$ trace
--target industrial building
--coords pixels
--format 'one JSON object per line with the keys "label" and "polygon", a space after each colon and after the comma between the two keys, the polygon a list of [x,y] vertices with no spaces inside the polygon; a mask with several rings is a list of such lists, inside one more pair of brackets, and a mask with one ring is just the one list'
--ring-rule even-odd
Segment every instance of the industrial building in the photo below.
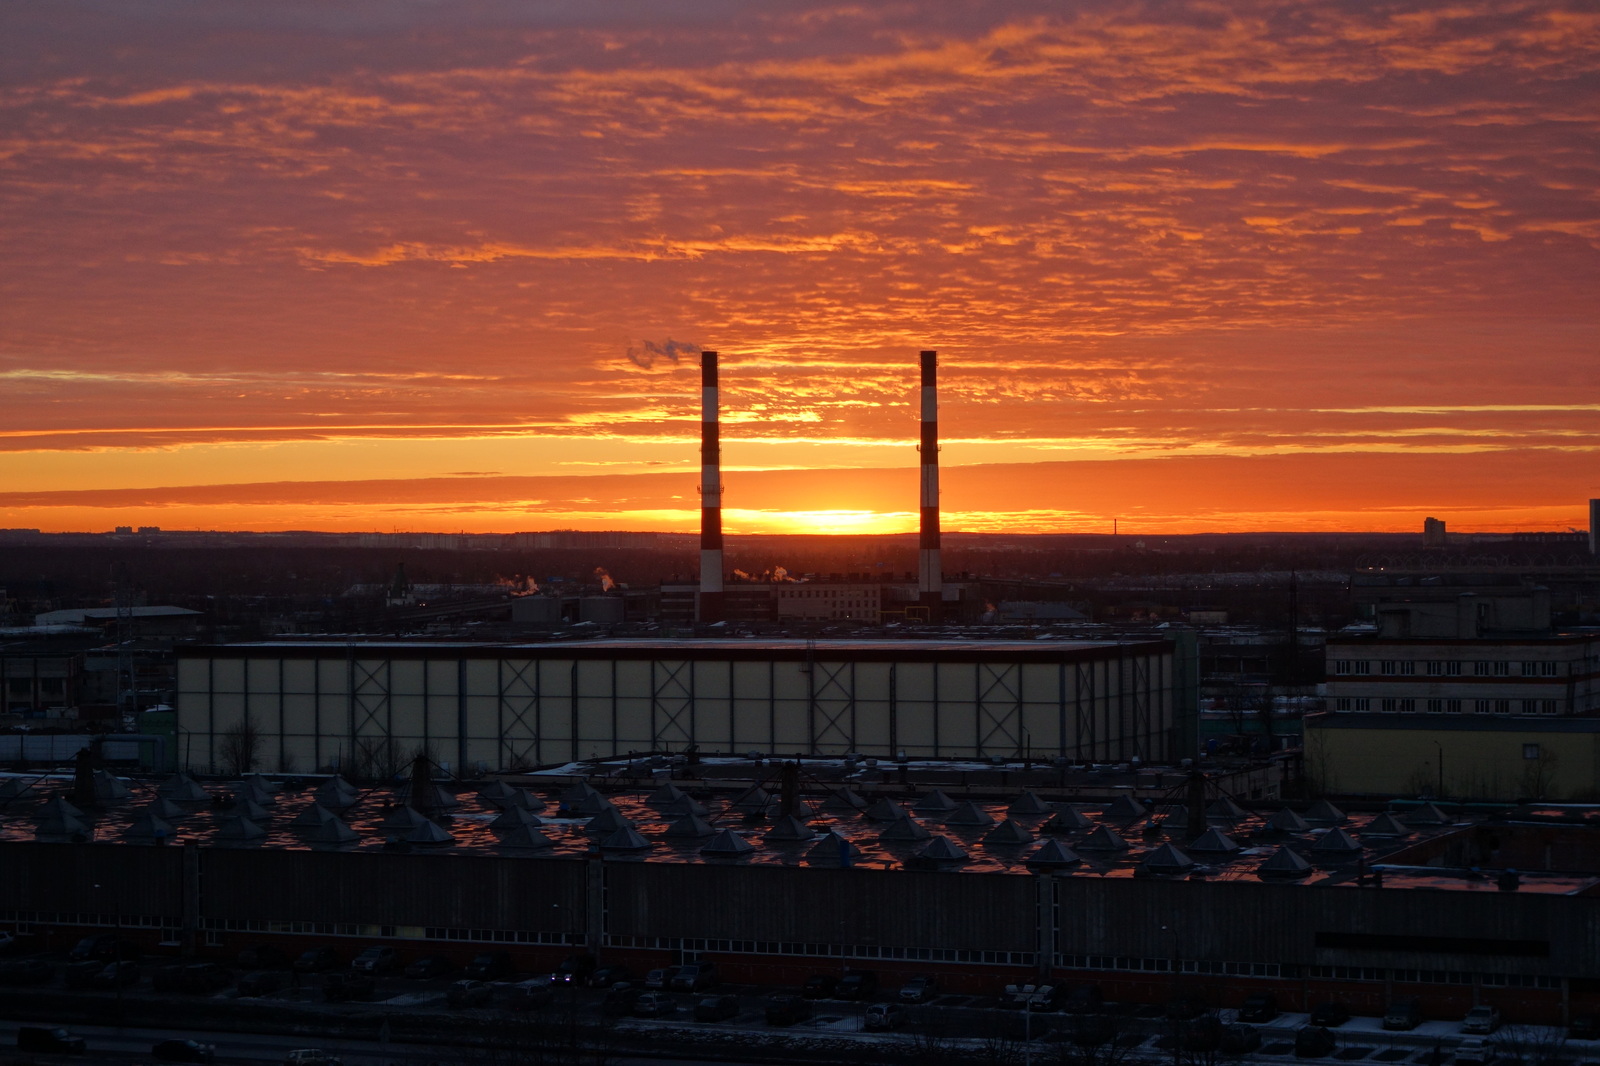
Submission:
{"label": "industrial building", "polygon": [[[713,959],[732,980],[787,984],[850,964],[901,976],[935,972],[947,989],[992,993],[1009,980],[1097,981],[1111,1000],[1157,1003],[1181,992],[1224,1007],[1265,991],[1299,1011],[1334,997],[1370,1015],[1398,996],[1420,996],[1431,1017],[1459,1017],[1470,1004],[1492,1003],[1514,1021],[1559,1021],[1600,1009],[1597,834],[1584,811],[1529,808],[1490,820],[1425,805],[1349,813],[1326,804],[1246,810],[1224,795],[1199,810],[1191,776],[1164,774],[1190,802],[1173,807],[1134,798],[1157,783],[1154,769],[1100,780],[1117,798],[1071,804],[1054,790],[908,789],[894,782],[814,789],[791,799],[711,780],[641,781],[601,791],[567,774],[488,783],[475,795],[442,786],[374,796],[332,779],[284,788],[259,776],[225,784],[172,778],[147,805],[98,775],[88,791],[109,797],[86,814],[13,777],[0,826],[0,920],[59,947],[94,926],[170,950],[224,954],[269,940],[285,947],[382,943],[420,954],[506,947],[526,966],[547,966],[579,947],[635,969]],[[53,842],[67,827],[93,842]],[[152,840],[152,826],[165,826],[171,845]]]}
{"label": "industrial building", "polygon": [[331,768],[382,777],[425,748],[440,762],[478,771],[538,766],[643,751],[738,752],[969,758],[1057,757],[1080,761],[1175,761],[1191,752],[1195,697],[1192,646],[1175,641],[706,641],[603,641],[530,644],[402,643],[256,643],[186,649],[179,663],[176,752],[180,765],[203,771],[223,770],[228,742],[247,725],[262,769],[303,772]]}

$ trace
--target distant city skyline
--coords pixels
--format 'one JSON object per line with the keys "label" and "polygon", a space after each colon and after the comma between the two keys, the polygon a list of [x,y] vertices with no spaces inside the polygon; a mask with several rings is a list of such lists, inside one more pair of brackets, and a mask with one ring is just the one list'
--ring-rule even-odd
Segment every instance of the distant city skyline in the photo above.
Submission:
{"label": "distant city skyline", "polygon": [[363,530],[698,529],[698,350],[720,351],[727,532],[910,532],[917,527],[917,350],[939,349],[944,523],[948,530],[1146,533],[1273,530],[1417,531],[1429,515],[1460,531],[1586,529],[1600,482],[1598,125],[1600,13],[1585,3],[1335,6],[1288,0],[1211,4],[822,5],[673,4],[115,7],[22,1],[0,14],[6,68],[0,287],[0,527]]}

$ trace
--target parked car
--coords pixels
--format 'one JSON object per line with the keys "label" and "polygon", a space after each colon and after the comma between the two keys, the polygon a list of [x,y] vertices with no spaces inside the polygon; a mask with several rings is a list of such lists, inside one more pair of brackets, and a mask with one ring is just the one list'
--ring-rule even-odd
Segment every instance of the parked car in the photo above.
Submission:
{"label": "parked car", "polygon": [[1414,1029],[1422,1020],[1420,1001],[1415,998],[1402,998],[1391,1002],[1382,1020],[1383,1030],[1402,1031]]}
{"label": "parked car", "polygon": [[644,988],[650,990],[663,990],[669,987],[672,980],[680,969],[677,965],[668,967],[656,968],[647,972],[643,981]]}
{"label": "parked car", "polygon": [[138,982],[140,975],[138,964],[131,961],[115,961],[104,965],[91,978],[92,987],[112,989],[131,986]]}
{"label": "parked car", "polygon": [[236,960],[240,967],[247,970],[270,969],[282,967],[288,964],[289,960],[286,954],[276,946],[263,944],[247,947],[240,952]]}
{"label": "parked car", "polygon": [[871,1031],[885,1031],[901,1028],[906,1018],[906,1010],[900,1003],[891,1002],[889,1003],[875,1003],[868,1006],[864,1016],[864,1027]]}
{"label": "parked car", "polygon": [[1098,984],[1086,984],[1073,987],[1064,994],[1061,1004],[1061,1011],[1071,1014],[1098,1014],[1102,1012],[1104,1005],[1102,990]]}
{"label": "parked car", "polygon": [[342,1066],[340,1058],[322,1049],[297,1049],[287,1052],[284,1061],[284,1066]]}
{"label": "parked car", "polygon": [[62,1027],[20,1026],[17,1033],[17,1047],[20,1051],[49,1053],[82,1054],[87,1049],[85,1040]]}
{"label": "parked car", "polygon": [[1225,1055],[1240,1055],[1258,1050],[1263,1042],[1260,1031],[1248,1024],[1234,1023],[1224,1027],[1221,1034],[1220,1049]]}
{"label": "parked car", "polygon": [[604,1016],[615,1017],[631,1015],[635,1002],[644,990],[628,982],[618,982],[608,989],[601,1005],[601,1011]]}
{"label": "parked car", "polygon": [[610,965],[596,968],[586,981],[588,987],[595,989],[608,989],[620,982],[629,981],[630,973],[627,967],[618,965]]}
{"label": "parked car", "polygon": [[1239,1011],[1238,1020],[1242,1022],[1255,1023],[1269,1022],[1280,1014],[1275,996],[1268,994],[1258,994],[1247,998]]}
{"label": "parked car", "polygon": [[463,1008],[487,1006],[491,1002],[493,991],[491,986],[480,980],[468,978],[455,981],[448,987],[446,995],[448,1005],[455,1008]]}
{"label": "parked car", "polygon": [[644,991],[633,1003],[633,1014],[637,1017],[658,1017],[673,1013],[678,1009],[675,1000],[668,993],[657,991]]}
{"label": "parked car", "polygon": [[1015,988],[1019,989],[1013,996],[1014,1001],[1026,1010],[1034,1012],[1045,1012],[1057,1010],[1061,1004],[1065,990],[1060,985],[1043,984],[1034,986],[1007,986],[1008,990]]}
{"label": "parked car", "polygon": [[55,975],[54,968],[42,960],[34,959],[8,961],[0,965],[0,985],[34,985],[47,983],[53,980]]}
{"label": "parked car", "polygon": [[1219,1015],[1214,1012],[1209,1012],[1184,1022],[1181,1027],[1180,1040],[1182,1047],[1186,1050],[1194,1052],[1211,1052],[1220,1048],[1223,1035],[1223,1026]]}
{"label": "parked car", "polygon": [[561,963],[551,976],[553,981],[559,984],[584,983],[597,968],[597,961],[592,954],[580,953],[568,957]]}
{"label": "parked car", "polygon": [[66,989],[81,990],[93,987],[94,980],[106,964],[98,960],[81,960],[67,964],[63,971],[63,981]]}
{"label": "parked car", "polygon": [[934,977],[923,975],[910,978],[899,990],[898,997],[902,1002],[909,1002],[918,1003],[925,1002],[935,997],[938,993],[937,981]]}
{"label": "parked car", "polygon": [[514,971],[509,953],[504,951],[494,951],[477,954],[469,963],[464,971],[467,977],[482,981],[499,979],[510,975]]}
{"label": "parked car", "polygon": [[1470,1009],[1462,1024],[1461,1029],[1462,1033],[1479,1034],[1490,1034],[1496,1031],[1501,1025],[1501,1016],[1499,1010],[1491,1006],[1485,1005],[1479,1005]]}
{"label": "parked car", "polygon": [[1569,1039],[1586,1040],[1600,1039],[1600,1015],[1580,1015],[1572,1018],[1568,1028]]}
{"label": "parked car", "polygon": [[342,1002],[356,1000],[366,1000],[372,996],[376,987],[374,979],[368,974],[355,971],[339,971],[329,973],[323,978],[322,989],[324,999],[329,1002]]}
{"label": "parked car", "polygon": [[69,958],[75,961],[92,960],[112,960],[128,953],[124,950],[126,946],[114,934],[99,934],[81,939],[70,951]]}
{"label": "parked car", "polygon": [[394,948],[381,946],[364,949],[352,960],[351,969],[373,975],[391,972],[399,968],[399,954]]}
{"label": "parked car", "polygon": [[807,999],[825,999],[833,997],[839,980],[832,975],[822,974],[814,974],[807,977],[802,988],[802,996]]}
{"label": "parked car", "polygon": [[191,1039],[170,1039],[153,1044],[151,1051],[152,1057],[162,1062],[211,1064],[215,1057],[215,1046],[211,1044],[204,1044]]}
{"label": "parked car", "polygon": [[450,961],[442,956],[430,955],[416,960],[404,968],[404,976],[411,979],[423,980],[436,979],[452,976],[458,970]]}
{"label": "parked car", "polygon": [[505,1005],[510,1010],[524,1012],[538,1009],[549,1004],[554,997],[554,985],[549,977],[538,977],[513,985]]}
{"label": "parked car", "polygon": [[1294,1053],[1296,1057],[1307,1058],[1321,1058],[1332,1054],[1336,1047],[1336,1039],[1328,1029],[1315,1026],[1304,1026],[1297,1031],[1295,1039]]}
{"label": "parked car", "polygon": [[717,984],[718,976],[715,962],[697,962],[684,965],[672,976],[669,987],[674,991],[685,992],[699,992],[713,987]]}
{"label": "parked car", "polygon": [[1309,1019],[1311,1025],[1328,1028],[1338,1027],[1348,1022],[1351,1016],[1348,1007],[1340,1001],[1327,1001],[1317,1005],[1312,1011]]}
{"label": "parked car", "polygon": [[331,947],[317,947],[302,952],[292,964],[295,971],[301,973],[323,973],[340,966],[340,957]]}
{"label": "parked car", "polygon": [[228,987],[233,981],[232,972],[218,963],[200,962],[183,965],[177,977],[177,990],[187,993],[204,995],[214,993]]}
{"label": "parked car", "polygon": [[811,1017],[811,1006],[807,999],[800,995],[789,993],[780,993],[769,996],[765,1003],[764,1012],[766,1024],[772,1026],[790,1026]]}
{"label": "parked car", "polygon": [[237,983],[237,990],[240,996],[253,997],[267,995],[281,990],[288,985],[288,977],[280,970],[261,970],[248,973],[240,977]]}
{"label": "parked car", "polygon": [[1195,1018],[1205,1013],[1205,1005],[1197,998],[1193,996],[1180,995],[1168,1001],[1165,1008],[1165,1016],[1170,1021],[1187,1021]]}
{"label": "parked car", "polygon": [[1459,1066],[1489,1066],[1497,1057],[1496,1049],[1492,1043],[1480,1037],[1464,1039],[1455,1050],[1455,1063]]}
{"label": "parked car", "polygon": [[844,1000],[867,1000],[877,993],[878,977],[874,971],[862,970],[847,970],[835,989],[835,997]]}
{"label": "parked car", "polygon": [[702,996],[695,1004],[693,1015],[696,1022],[716,1022],[730,1020],[736,1017],[741,1010],[737,996],[726,994]]}

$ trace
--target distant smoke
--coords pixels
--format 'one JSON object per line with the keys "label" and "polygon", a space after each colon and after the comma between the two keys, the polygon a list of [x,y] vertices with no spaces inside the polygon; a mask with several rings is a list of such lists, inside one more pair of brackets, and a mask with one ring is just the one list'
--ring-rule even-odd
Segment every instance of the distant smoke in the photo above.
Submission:
{"label": "distant smoke", "polygon": [[599,579],[601,585],[602,591],[607,592],[612,591],[615,587],[615,583],[607,571],[602,567],[596,567],[593,574]]}
{"label": "distant smoke", "polygon": [[742,570],[735,568],[732,572],[734,577],[738,579],[747,581],[752,579],[750,574]]}
{"label": "distant smoke", "polygon": [[517,597],[536,594],[541,590],[534,577],[523,575],[515,575],[510,578],[496,577],[495,583],[506,589],[510,595]]}
{"label": "distant smoke", "polygon": [[642,347],[629,347],[626,352],[627,358],[642,369],[651,369],[658,358],[677,366],[683,356],[696,354],[699,350],[699,345],[686,342],[678,342],[670,338],[661,344],[647,340],[643,342]]}

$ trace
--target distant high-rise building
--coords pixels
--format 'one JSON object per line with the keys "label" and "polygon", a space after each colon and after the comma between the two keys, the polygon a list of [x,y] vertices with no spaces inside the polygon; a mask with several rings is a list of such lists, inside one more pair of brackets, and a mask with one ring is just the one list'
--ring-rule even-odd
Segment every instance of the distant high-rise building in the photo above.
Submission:
{"label": "distant high-rise building", "polygon": [[1425,547],[1444,547],[1447,543],[1447,534],[1445,521],[1430,517],[1426,517],[1424,522],[1423,539]]}
{"label": "distant high-rise building", "polygon": [[1589,545],[1591,554],[1600,555],[1600,499],[1590,499],[1589,504]]}

